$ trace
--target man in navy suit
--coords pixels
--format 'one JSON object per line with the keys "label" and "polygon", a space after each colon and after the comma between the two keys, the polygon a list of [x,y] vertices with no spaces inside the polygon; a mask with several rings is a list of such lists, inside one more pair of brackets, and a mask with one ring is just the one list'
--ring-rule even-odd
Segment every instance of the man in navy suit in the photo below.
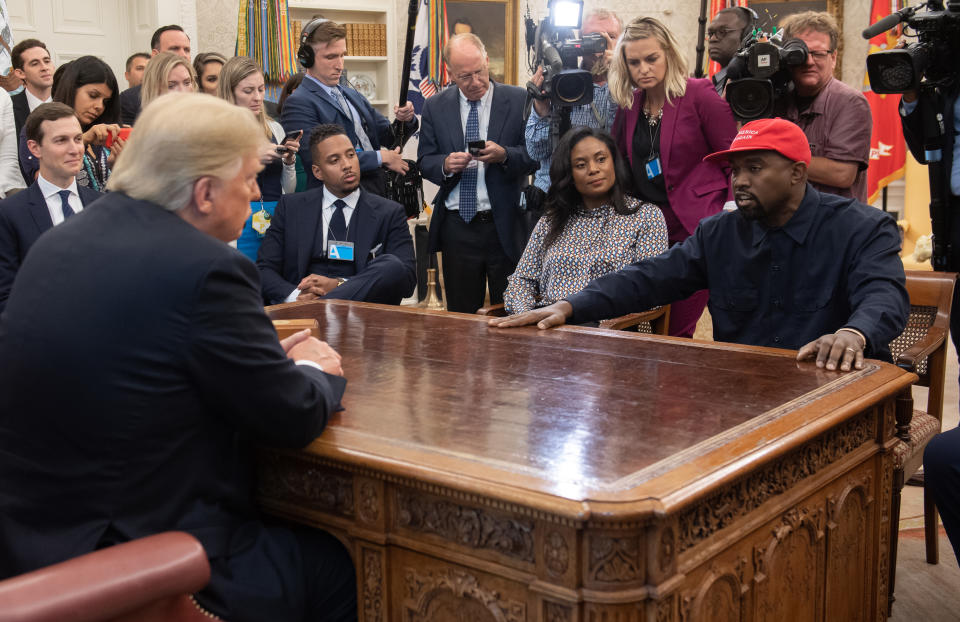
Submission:
{"label": "man in navy suit", "polygon": [[[394,140],[389,120],[375,110],[366,98],[355,90],[339,84],[344,65],[343,58],[346,53],[346,28],[342,25],[321,18],[312,21],[304,28],[298,57],[305,70],[303,82],[284,103],[280,122],[287,132],[303,130],[300,155],[305,169],[309,170],[313,162],[308,144],[310,131],[319,124],[336,124],[342,126],[357,152],[361,174],[361,185],[370,192],[384,197],[386,177],[383,168],[404,173],[409,168],[401,156],[399,148],[392,148]],[[412,135],[419,127],[412,104],[408,102],[403,108],[394,107],[394,114],[398,120],[405,123],[407,134]],[[318,187],[321,182],[308,174],[308,188]]]}
{"label": "man in navy suit", "polygon": [[281,342],[263,309],[256,266],[226,243],[238,237],[259,190],[256,181],[261,155],[270,149],[254,117],[245,109],[202,94],[170,94],[156,100],[144,111],[98,205],[43,235],[27,256],[0,321],[0,533],[0,579],[105,547],[169,530],[185,530],[201,541],[211,566],[210,583],[194,596],[205,609],[230,622],[356,621],[355,571],[344,546],[328,532],[266,523],[254,505],[254,443],[299,449],[316,438],[336,411],[346,384],[338,353],[304,331]]}
{"label": "man in navy suit", "polygon": [[261,276],[263,296],[268,304],[325,298],[396,304],[412,293],[416,283],[416,266],[412,241],[402,205],[360,189],[360,165],[353,145],[342,127],[331,123],[312,128],[310,142],[314,174],[324,187],[281,197],[259,250],[257,263]]}
{"label": "man in navy suit", "polygon": [[26,190],[0,202],[0,313],[4,309],[16,275],[28,251],[41,234],[83,210],[88,205],[100,197],[101,193],[76,184],[75,177],[82,165],[83,150],[82,129],[72,108],[62,103],[40,104],[28,117],[25,125],[28,150],[37,158],[40,167],[37,180]]}
{"label": "man in navy suit", "polygon": [[23,91],[11,97],[13,104],[15,123],[16,135],[18,138],[28,115],[42,103],[50,102],[52,98],[53,77],[55,68],[45,44],[37,39],[26,39],[15,45],[11,52],[11,61],[14,74],[23,81],[24,87]]}
{"label": "man in navy suit", "polygon": [[[489,78],[489,60],[482,41],[472,33],[453,36],[444,49],[444,60],[457,88],[449,88],[426,100],[422,115],[423,125],[420,135],[418,162],[424,178],[440,186],[436,196],[429,234],[430,252],[442,251],[447,310],[472,313],[482,306],[487,286],[492,304],[501,304],[508,277],[513,271],[526,243],[527,231],[522,222],[519,206],[521,190],[527,175],[537,167],[525,150],[523,109],[527,92],[523,89],[491,82]],[[469,153],[467,142],[483,141],[484,147]]]}

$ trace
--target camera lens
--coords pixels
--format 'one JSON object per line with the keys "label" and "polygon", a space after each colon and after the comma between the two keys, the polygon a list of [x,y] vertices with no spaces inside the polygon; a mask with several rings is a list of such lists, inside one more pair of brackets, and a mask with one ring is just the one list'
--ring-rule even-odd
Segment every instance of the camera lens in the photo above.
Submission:
{"label": "camera lens", "polygon": [[752,120],[768,116],[772,110],[774,96],[772,84],[768,80],[750,79],[744,79],[728,83],[726,97],[736,118],[742,120]]}

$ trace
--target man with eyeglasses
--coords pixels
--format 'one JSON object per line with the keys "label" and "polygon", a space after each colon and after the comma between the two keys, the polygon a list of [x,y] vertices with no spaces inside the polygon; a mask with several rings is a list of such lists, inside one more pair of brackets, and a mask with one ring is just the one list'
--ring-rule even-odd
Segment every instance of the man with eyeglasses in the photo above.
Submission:
{"label": "man with eyeglasses", "polygon": [[839,38],[839,28],[836,21],[829,13],[808,11],[788,16],[781,24],[784,40],[795,38],[805,42],[809,51],[807,62],[793,70],[794,93],[784,102],[785,110],[779,115],[796,123],[801,127],[808,138],[813,157],[808,170],[809,179],[813,186],[821,191],[866,202],[867,167],[869,160],[872,119],[868,102],[861,92],[834,78]]}
{"label": "man with eyeglasses", "polygon": [[463,33],[450,38],[442,53],[448,72],[458,88],[449,88],[426,100],[423,110],[417,162],[424,178],[440,186],[435,199],[429,234],[429,252],[441,251],[447,308],[451,311],[473,313],[483,305],[487,287],[491,304],[501,304],[508,277],[513,271],[526,242],[519,202],[524,179],[536,166],[525,149],[523,109],[527,92],[523,88],[491,82],[489,76],[489,60],[483,43],[475,34]]}
{"label": "man with eyeglasses", "polygon": [[724,96],[727,81],[726,68],[739,49],[744,38],[754,26],[755,14],[752,10],[745,7],[730,7],[720,10],[706,30],[709,58],[719,64],[721,69],[711,77],[719,95]]}

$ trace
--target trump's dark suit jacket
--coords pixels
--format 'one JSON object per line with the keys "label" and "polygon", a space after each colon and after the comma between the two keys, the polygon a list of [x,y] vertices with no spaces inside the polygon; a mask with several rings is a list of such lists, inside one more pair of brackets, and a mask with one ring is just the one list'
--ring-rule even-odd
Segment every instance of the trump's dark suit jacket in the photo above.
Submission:
{"label": "trump's dark suit jacket", "polygon": [[[528,174],[536,169],[537,163],[528,156],[525,145],[523,109],[527,91],[518,87],[490,82],[494,89],[486,139],[494,142],[507,150],[507,162],[486,166],[485,181],[498,236],[505,254],[514,262],[518,261],[526,244],[528,231],[521,221],[519,206],[520,195]],[[418,155],[418,163],[424,178],[441,187],[435,198],[429,233],[430,252],[440,251],[440,234],[442,222],[446,216],[445,201],[448,194],[461,181],[459,173],[448,178],[444,176],[442,168],[444,159],[452,152],[465,151],[464,134],[460,116],[459,88],[451,87],[426,100],[423,110]]]}
{"label": "trump's dark suit jacket", "polygon": [[[323,187],[316,189],[282,196],[258,252],[257,264],[263,285],[264,300],[269,304],[282,303],[304,277],[308,276],[314,250],[322,244],[321,232]],[[354,243],[355,268],[357,273],[363,271],[370,259],[371,250],[377,248],[376,255],[393,255],[403,262],[407,278],[407,295],[411,294],[416,282],[416,263],[412,240],[406,220],[404,208],[399,204],[361,189],[359,200],[349,223],[349,237]]]}
{"label": "trump's dark suit jacket", "polygon": [[198,230],[175,214],[149,203],[112,193],[40,238],[25,260],[0,323],[0,529],[0,577],[31,570],[112,544],[168,530],[183,530],[198,537],[211,560],[229,557],[251,547],[261,527],[253,502],[251,442],[301,448],[318,436],[340,399],[346,380],[288,360],[263,309],[256,266],[236,250]]}
{"label": "trump's dark suit jacket", "polygon": [[[285,100],[280,121],[286,132],[303,130],[299,155],[307,172],[307,188],[319,187],[323,184],[311,174],[312,158],[309,147],[309,137],[314,127],[320,124],[335,124],[344,128],[352,144],[359,144],[353,121],[346,114],[333,97],[313,80],[305,77],[300,86]],[[349,87],[342,86],[343,93],[360,115],[362,125],[374,150],[392,147],[394,141],[390,121],[378,112],[373,107],[360,93]],[[361,172],[373,171],[379,167],[376,150],[358,153]],[[412,135],[420,126],[415,116],[406,126],[408,135]]]}
{"label": "trump's dark suit jacket", "polygon": [[[47,204],[36,182],[25,190],[0,202],[0,313],[4,309],[18,271],[28,251],[41,234],[54,227]],[[77,189],[84,209],[103,195],[94,190],[78,185]]]}

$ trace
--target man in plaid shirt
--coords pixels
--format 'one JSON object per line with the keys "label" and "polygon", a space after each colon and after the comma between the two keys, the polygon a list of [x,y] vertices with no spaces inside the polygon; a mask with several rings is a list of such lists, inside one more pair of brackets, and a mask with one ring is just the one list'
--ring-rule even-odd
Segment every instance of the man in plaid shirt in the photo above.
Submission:
{"label": "man in plaid shirt", "polygon": [[[600,128],[608,131],[612,128],[617,106],[612,100],[606,83],[607,72],[616,42],[622,31],[622,20],[613,12],[601,8],[591,12],[584,18],[581,35],[600,34],[607,40],[607,50],[602,54],[583,57],[582,68],[594,74],[594,95],[592,104],[570,108],[570,127],[585,126]],[[538,161],[540,167],[535,174],[535,185],[546,193],[550,185],[549,171],[553,150],[550,138],[551,105],[549,100],[535,100],[525,128],[525,139],[527,151],[530,157]],[[543,83],[543,70],[541,66],[531,80],[537,87]]]}

